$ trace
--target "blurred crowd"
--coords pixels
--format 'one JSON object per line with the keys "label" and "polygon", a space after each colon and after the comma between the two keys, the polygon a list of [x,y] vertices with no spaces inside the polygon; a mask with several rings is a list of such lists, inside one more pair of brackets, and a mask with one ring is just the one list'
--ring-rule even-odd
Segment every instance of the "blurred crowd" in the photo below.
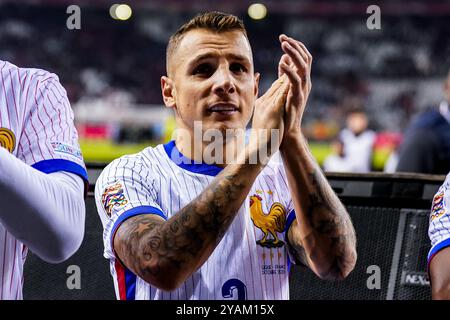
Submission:
{"label": "blurred crowd", "polygon": [[[333,152],[323,163],[325,170],[336,171],[368,172],[374,169],[373,156],[374,149],[385,152],[384,170],[395,171],[403,151],[400,146],[402,140],[417,148],[412,142],[417,137],[412,131],[423,133],[424,126],[439,122],[431,116],[418,122],[414,117],[431,108],[442,115],[446,109],[442,85],[450,66],[450,25],[446,17],[383,16],[382,30],[369,30],[366,26],[366,16],[306,17],[273,14],[263,21],[252,21],[243,15],[253,50],[256,70],[262,74],[260,91],[264,92],[276,77],[276,66],[281,54],[277,38],[280,33],[286,33],[304,42],[314,57],[313,72],[313,88],[305,115],[304,132],[312,141],[331,144]],[[0,57],[21,66],[38,66],[58,74],[73,105],[92,99],[105,99],[120,92],[126,94],[130,102],[137,105],[162,105],[159,77],[165,73],[165,49],[168,38],[186,18],[192,16],[191,12],[136,10],[132,19],[125,21],[112,20],[106,7],[82,7],[81,30],[69,31],[66,27],[67,14],[63,6],[39,7],[15,4],[0,5]],[[120,135],[125,141],[129,131]],[[445,129],[445,122],[439,126]]]}

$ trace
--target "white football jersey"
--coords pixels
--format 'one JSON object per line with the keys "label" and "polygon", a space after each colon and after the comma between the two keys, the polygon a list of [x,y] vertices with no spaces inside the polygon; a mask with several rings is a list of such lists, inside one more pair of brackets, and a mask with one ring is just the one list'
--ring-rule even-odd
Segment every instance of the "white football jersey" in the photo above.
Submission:
{"label": "white football jersey", "polygon": [[[69,103],[65,89],[60,84],[57,76],[44,70],[20,68],[10,63],[0,60],[0,146],[6,149],[16,157],[27,164],[45,173],[64,171],[77,174],[87,181],[87,174],[78,143],[78,136],[74,124],[74,115]],[[23,267],[27,251],[27,248],[0,224],[0,299],[22,299]]]}
{"label": "white football jersey", "polygon": [[201,193],[222,169],[218,166],[196,163],[189,164],[172,141],[166,144],[147,148],[138,154],[124,156],[115,160],[104,169],[97,182],[95,192],[97,208],[104,227],[104,256],[110,260],[110,268],[118,299],[145,299],[149,300],[164,299],[243,299],[289,299],[289,271],[290,265],[285,234],[295,217],[293,206],[281,157],[277,153],[256,179],[247,197],[226,233],[212,254],[202,266],[177,289],[170,292],[164,291],[152,286],[128,270],[116,257],[113,248],[113,236],[121,223],[132,216],[143,214],[156,214],[168,220]]}

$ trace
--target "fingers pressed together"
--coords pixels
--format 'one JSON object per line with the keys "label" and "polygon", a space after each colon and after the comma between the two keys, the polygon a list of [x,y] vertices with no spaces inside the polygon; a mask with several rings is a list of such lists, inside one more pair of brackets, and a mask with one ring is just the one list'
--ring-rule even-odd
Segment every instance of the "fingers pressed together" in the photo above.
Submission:
{"label": "fingers pressed together", "polygon": [[279,75],[286,74],[295,89],[306,84],[309,80],[312,60],[312,56],[304,44],[283,34],[279,38],[282,49],[285,53],[280,60],[279,67]]}

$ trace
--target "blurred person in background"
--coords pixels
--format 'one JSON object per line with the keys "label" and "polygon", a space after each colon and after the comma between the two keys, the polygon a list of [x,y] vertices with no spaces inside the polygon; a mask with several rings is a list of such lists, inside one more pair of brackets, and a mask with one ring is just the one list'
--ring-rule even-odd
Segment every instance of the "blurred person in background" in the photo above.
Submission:
{"label": "blurred person in background", "polygon": [[350,162],[346,159],[344,151],[344,145],[341,140],[337,138],[331,144],[332,152],[324,161],[323,166],[325,171],[334,172],[347,172],[351,171]]}
{"label": "blurred person in background", "polygon": [[348,113],[346,119],[346,127],[339,133],[339,140],[343,142],[346,166],[349,172],[362,173],[371,171],[371,164],[373,145],[376,137],[375,132],[368,128],[369,124],[368,118],[366,112],[360,107],[353,107]]}
{"label": "blurred person in background", "polygon": [[450,94],[450,72],[449,72],[443,86],[445,99],[438,108],[433,108],[422,113],[414,119],[405,134],[404,141],[400,147],[399,161],[396,172],[411,172],[431,174],[447,174],[450,170],[450,112],[449,108]]}

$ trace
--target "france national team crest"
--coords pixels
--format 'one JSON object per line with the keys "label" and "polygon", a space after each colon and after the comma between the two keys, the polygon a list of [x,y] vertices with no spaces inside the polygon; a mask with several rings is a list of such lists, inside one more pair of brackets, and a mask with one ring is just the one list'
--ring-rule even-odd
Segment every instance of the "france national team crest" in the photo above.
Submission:
{"label": "france national team crest", "polygon": [[[257,244],[263,247],[270,248],[275,248],[282,247],[285,243],[279,239],[277,233],[281,233],[284,231],[286,223],[286,211],[283,205],[278,202],[273,202],[268,212],[264,212],[262,204],[262,199],[259,194],[250,195],[250,213],[253,224],[263,232],[263,237],[259,240],[257,240]],[[261,193],[263,192],[257,189],[257,193]],[[273,194],[269,190],[269,195]]]}
{"label": "france national team crest", "polygon": [[0,128],[0,145],[11,153],[14,151],[15,147],[15,137],[14,133],[10,130],[6,128]]}
{"label": "france national team crest", "polygon": [[118,207],[126,205],[128,201],[125,197],[123,188],[122,183],[118,182],[113,185],[106,188],[102,195],[102,203],[105,210],[108,216],[111,217],[112,211],[114,207]]}
{"label": "france national team crest", "polygon": [[444,202],[444,192],[443,190],[434,196],[431,212],[431,217],[430,215],[431,221],[440,217],[445,213]]}
{"label": "france national team crest", "polygon": [[286,210],[281,203],[273,201],[273,191],[267,191],[269,203],[271,202],[270,209],[266,210],[264,209],[262,195],[265,193],[261,190],[256,190],[256,193],[250,196],[250,215],[254,226],[262,231],[261,239],[256,240],[257,245],[263,248],[261,257],[263,262],[261,266],[261,273],[267,276],[279,274],[284,274],[287,272],[283,257],[283,250],[282,248],[286,243],[280,239],[278,233],[284,232],[286,224]]}

